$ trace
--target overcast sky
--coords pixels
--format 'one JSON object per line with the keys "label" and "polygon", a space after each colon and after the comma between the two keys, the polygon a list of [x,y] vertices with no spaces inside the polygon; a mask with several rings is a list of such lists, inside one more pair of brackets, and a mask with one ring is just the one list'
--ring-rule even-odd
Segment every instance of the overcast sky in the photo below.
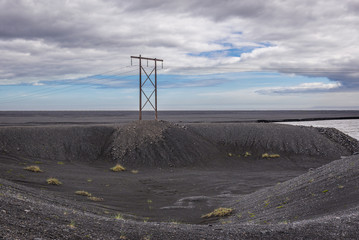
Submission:
{"label": "overcast sky", "polygon": [[118,0],[0,0],[0,110],[136,110],[138,105],[138,62],[134,61],[131,67],[130,55],[136,55],[164,59],[164,68],[159,68],[159,110],[200,110],[319,109],[359,109],[359,1],[322,0],[272,1],[266,0],[228,1],[208,0],[204,1],[188,0],[175,1],[143,0],[122,1]]}

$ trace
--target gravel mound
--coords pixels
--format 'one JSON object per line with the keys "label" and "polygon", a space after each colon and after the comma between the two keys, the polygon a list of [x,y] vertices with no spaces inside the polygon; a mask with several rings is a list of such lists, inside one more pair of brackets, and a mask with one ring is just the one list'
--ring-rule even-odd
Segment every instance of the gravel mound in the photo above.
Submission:
{"label": "gravel mound", "polygon": [[111,158],[104,153],[108,145],[111,141],[110,137],[114,130],[114,127],[98,126],[44,126],[40,127],[4,127],[0,128],[0,153],[18,156],[45,159],[60,161],[81,162],[85,162],[90,163],[100,159],[102,160]]}
{"label": "gravel mound", "polygon": [[[261,159],[263,153],[278,154],[289,162],[293,162],[298,166],[309,167],[313,167],[312,163],[317,163],[322,165],[332,160],[338,159],[342,156],[348,156],[358,151],[359,147],[358,141],[355,140],[338,131],[328,130],[334,138],[326,134],[320,133],[316,128],[308,127],[284,125],[268,123],[241,123],[227,124],[195,124],[189,125],[189,129],[201,135],[209,141],[213,142],[223,152],[230,152],[234,154],[240,153],[242,154],[247,151],[251,153],[253,159]],[[349,140],[351,144],[348,144]]]}
{"label": "gravel mound", "polygon": [[283,183],[279,183],[275,186],[263,189],[248,195],[239,197],[232,201],[231,205],[237,212],[230,218],[232,222],[241,223],[272,224],[282,223],[287,224],[291,222],[297,222],[323,218],[328,216],[335,217],[340,217],[343,213],[350,214],[354,213],[358,214],[359,204],[359,155],[355,155],[343,159],[334,161]]}
{"label": "gravel mound", "polygon": [[352,153],[358,152],[359,148],[359,141],[348,135],[334,128],[330,128],[316,127],[316,128],[320,133],[324,135],[328,138],[334,142],[335,142],[344,147]]}
{"label": "gravel mound", "polygon": [[[283,125],[247,123],[235,124],[190,124],[182,126],[166,122],[142,121],[120,126],[84,126],[0,127],[0,152],[4,161],[0,179],[0,239],[262,239],[356,239],[359,233],[359,154],[340,159],[343,155],[350,155],[358,151],[358,142],[333,129],[321,129]],[[249,165],[262,167],[262,163],[267,162],[267,166],[284,165],[291,161],[297,161],[298,167],[308,166],[309,161],[320,167],[288,181],[245,195],[236,195],[230,192],[221,192],[222,207],[230,207],[234,209],[234,214],[227,218],[213,219],[201,225],[136,221],[117,219],[117,210],[104,209],[101,203],[92,203],[77,200],[69,195],[58,192],[42,189],[35,180],[27,182],[26,186],[22,185],[26,179],[14,183],[5,179],[25,177],[22,162],[31,162],[37,158],[45,159],[42,166],[48,170],[44,175],[60,169],[55,161],[67,160],[76,164],[62,164],[67,180],[81,178],[77,186],[87,187],[93,192],[98,188],[126,188],[124,193],[134,191],[134,186],[141,185],[140,192],[135,197],[151,207],[158,203],[150,201],[152,194],[174,194],[172,189],[164,188],[156,176],[151,176],[159,172],[166,172],[170,178],[174,178],[173,171],[160,169],[155,171],[151,169],[134,174],[129,171],[120,176],[109,171],[108,167],[98,166],[94,164],[102,161],[119,162],[126,167],[181,167],[204,166],[208,168],[196,168],[204,171],[216,169],[220,174],[233,173],[241,175]],[[199,189],[194,179],[208,182],[208,176],[220,185],[211,185],[207,188],[221,187],[221,175],[202,175],[189,181],[191,173],[183,175],[187,183],[188,190]],[[111,186],[96,176],[97,170],[111,175]],[[261,156],[264,152],[280,154],[280,158],[263,160]],[[210,168],[210,163],[220,164],[222,160],[228,162],[227,169]],[[227,153],[242,154],[247,151],[253,154],[247,158],[229,157]],[[72,170],[82,166],[81,172],[90,172],[91,179],[84,175],[77,176]],[[129,182],[129,175],[139,177],[137,181]],[[243,161],[247,163],[236,168],[231,166]],[[32,179],[41,178],[41,182],[46,183],[39,174]],[[127,194],[122,194],[118,196],[125,199]],[[262,169],[263,174],[271,174]]]}
{"label": "gravel mound", "polygon": [[235,155],[243,155],[246,151],[251,153],[249,159],[260,160],[263,153],[279,154],[281,159],[298,166],[307,168],[327,163],[332,160],[352,154],[359,151],[359,145],[358,141],[334,129],[318,129],[314,128],[264,123],[231,123],[196,124],[180,125],[162,121],[137,121],[125,125],[95,126],[52,126],[0,127],[0,153],[17,156],[63,161],[93,163],[106,161],[114,163],[118,162],[127,167],[187,167],[210,165],[217,165],[231,153]]}
{"label": "gravel mound", "polygon": [[195,132],[188,130],[186,126],[181,126],[167,122],[161,121],[137,121],[121,127],[114,133],[111,148],[111,154],[114,160],[126,166],[135,167],[168,167],[199,166],[212,161],[222,155],[214,143],[204,138]]}

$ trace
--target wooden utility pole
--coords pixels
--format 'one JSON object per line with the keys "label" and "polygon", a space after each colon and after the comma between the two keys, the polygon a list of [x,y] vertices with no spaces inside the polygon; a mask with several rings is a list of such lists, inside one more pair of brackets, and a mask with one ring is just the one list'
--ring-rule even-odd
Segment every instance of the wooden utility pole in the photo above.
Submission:
{"label": "wooden utility pole", "polygon": [[[142,57],[140,54],[139,57],[135,56],[131,56],[131,66],[132,64],[132,59],[139,59],[139,120],[142,120],[142,111],[148,102],[151,105],[155,112],[155,119],[158,120],[157,105],[157,61],[158,61],[162,62],[162,67],[163,69],[163,61],[162,59],[152,58]],[[147,60],[147,67],[148,65],[148,61],[154,61],[154,67],[150,73],[149,75],[144,68],[142,66],[142,60]],[[146,83],[149,80],[152,85],[154,89],[148,97],[144,91],[143,92],[143,87]],[[142,71],[144,72],[146,76],[146,80],[142,83]],[[151,98],[155,93],[155,100],[154,105],[151,101]],[[147,99],[145,103],[143,105],[142,102],[142,95]],[[155,78],[154,82],[152,81],[151,76],[154,71]]]}

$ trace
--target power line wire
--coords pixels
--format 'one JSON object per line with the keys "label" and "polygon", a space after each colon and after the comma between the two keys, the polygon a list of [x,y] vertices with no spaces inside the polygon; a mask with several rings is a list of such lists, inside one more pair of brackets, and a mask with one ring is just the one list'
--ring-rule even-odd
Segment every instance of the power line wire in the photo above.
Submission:
{"label": "power line wire", "polygon": [[[54,89],[55,88],[49,87],[48,87],[44,89],[33,92],[24,96],[16,96],[12,97],[12,100],[3,102],[1,103],[6,103],[22,101],[27,98],[30,97],[40,97],[47,96],[51,94],[55,93],[63,92],[63,90],[71,90],[71,88],[73,88],[77,89],[96,85],[93,83],[95,82],[106,79],[113,80],[114,80],[114,79],[107,76],[103,76],[103,74],[117,71],[115,70],[110,70],[112,71],[107,71],[99,74],[93,75],[91,75],[87,77],[81,78],[81,84],[78,83],[78,79],[73,80],[65,83],[68,84],[72,84],[72,85]],[[122,72],[113,76],[117,76],[115,80],[123,79],[130,77],[128,76],[121,76],[121,74],[124,74],[136,71],[138,69],[133,69],[129,71]],[[93,80],[89,80],[85,82],[82,80],[88,79],[92,79]],[[96,86],[100,84],[99,82]],[[89,86],[84,86],[84,85],[88,85]]]}

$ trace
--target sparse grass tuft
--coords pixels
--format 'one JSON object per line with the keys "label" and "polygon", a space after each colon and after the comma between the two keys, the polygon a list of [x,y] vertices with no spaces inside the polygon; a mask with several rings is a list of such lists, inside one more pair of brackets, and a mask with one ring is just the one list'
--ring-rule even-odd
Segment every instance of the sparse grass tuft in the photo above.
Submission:
{"label": "sparse grass tuft", "polygon": [[262,153],[262,158],[278,158],[281,156],[278,154],[272,154],[264,153],[263,155]]}
{"label": "sparse grass tuft", "polygon": [[234,155],[232,153],[228,153],[228,157],[232,157]]}
{"label": "sparse grass tuft", "polygon": [[200,218],[206,218],[217,217],[221,217],[228,216],[232,214],[233,210],[232,208],[221,208],[223,207],[215,209],[213,212],[200,216],[202,217]]}
{"label": "sparse grass tuft", "polygon": [[175,225],[182,224],[180,221],[174,220],[172,219],[170,222],[170,223]]}
{"label": "sparse grass tuft", "polygon": [[80,190],[78,191],[76,191],[75,194],[83,196],[90,197],[92,196],[92,194],[86,191]]}
{"label": "sparse grass tuft", "polygon": [[244,154],[244,157],[248,157],[252,155],[251,153],[247,152]]}
{"label": "sparse grass tuft", "polygon": [[110,169],[111,170],[115,172],[119,172],[127,170],[122,166],[123,165],[117,164],[115,166]]}
{"label": "sparse grass tuft", "polygon": [[248,211],[249,216],[252,218],[256,217],[255,216],[255,214],[251,212]]}
{"label": "sparse grass tuft", "polygon": [[145,236],[140,240],[151,240],[151,236],[149,235]]}
{"label": "sparse grass tuft", "polygon": [[124,219],[121,213],[118,213],[115,217],[115,219],[119,220],[123,220]]}
{"label": "sparse grass tuft", "polygon": [[28,171],[35,172],[44,172],[37,166],[33,165],[31,166],[25,167],[24,169]]}
{"label": "sparse grass tuft", "polygon": [[88,199],[92,201],[99,202],[99,201],[103,201],[103,198],[101,198],[93,196],[89,196]]}
{"label": "sparse grass tuft", "polygon": [[64,165],[64,162],[60,161],[58,161],[57,164],[60,165]]}
{"label": "sparse grass tuft", "polygon": [[75,222],[73,221],[71,221],[71,222],[68,226],[73,229],[76,228]]}
{"label": "sparse grass tuft", "polygon": [[42,162],[40,161],[34,161],[35,164],[42,164]]}
{"label": "sparse grass tuft", "polygon": [[131,170],[131,173],[136,174],[140,171],[137,170]]}
{"label": "sparse grass tuft", "polygon": [[47,181],[48,184],[51,185],[60,185],[63,183],[58,180],[59,179],[53,178],[48,178]]}
{"label": "sparse grass tuft", "polygon": [[221,224],[229,224],[233,222],[231,221],[220,220]]}
{"label": "sparse grass tuft", "polygon": [[321,191],[324,193],[328,192],[327,188],[326,190]]}

